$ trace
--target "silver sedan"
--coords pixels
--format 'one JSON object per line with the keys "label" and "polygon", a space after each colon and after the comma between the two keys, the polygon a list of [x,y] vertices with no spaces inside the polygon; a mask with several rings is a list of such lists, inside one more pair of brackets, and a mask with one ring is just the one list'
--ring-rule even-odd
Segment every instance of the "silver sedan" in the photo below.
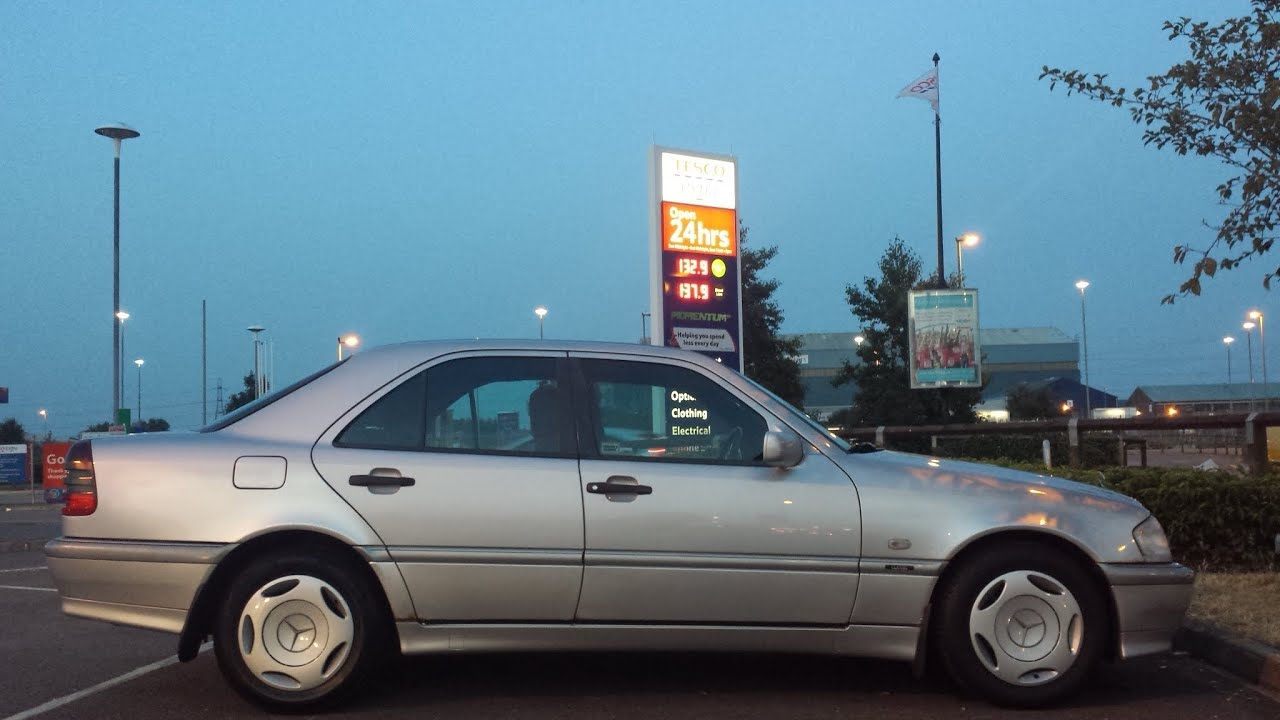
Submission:
{"label": "silver sedan", "polygon": [[166,433],[80,441],[70,450],[63,535],[45,548],[67,614],[176,633],[178,658],[190,661],[211,636],[220,669],[235,690],[270,709],[308,710],[346,698],[398,650],[404,653],[577,650],[706,650],[811,652],[941,664],[962,685],[1000,704],[1037,706],[1064,698],[1104,661],[1165,651],[1188,606],[1193,573],[1172,561],[1161,525],[1136,500],[1087,485],[980,465],[851,447],[753,382],[695,354],[640,345],[491,341],[410,343],[362,352],[229,415],[198,433]]}

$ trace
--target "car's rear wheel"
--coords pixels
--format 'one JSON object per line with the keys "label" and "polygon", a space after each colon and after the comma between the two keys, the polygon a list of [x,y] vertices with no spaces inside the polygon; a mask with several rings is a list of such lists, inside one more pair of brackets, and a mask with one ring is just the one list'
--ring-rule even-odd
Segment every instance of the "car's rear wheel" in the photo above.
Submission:
{"label": "car's rear wheel", "polygon": [[1001,705],[1032,707],[1056,702],[1075,690],[1087,678],[1104,654],[1108,623],[1105,600],[1096,581],[1073,559],[1039,544],[1018,542],[973,556],[957,567],[942,591],[937,619],[937,648],[950,675],[962,685]]}
{"label": "car's rear wheel", "polygon": [[249,565],[232,580],[215,627],[215,650],[221,672],[240,694],[269,709],[298,712],[330,706],[343,700],[362,687],[376,664],[382,660],[388,631],[367,584],[360,582],[355,569],[298,552],[268,556]]}

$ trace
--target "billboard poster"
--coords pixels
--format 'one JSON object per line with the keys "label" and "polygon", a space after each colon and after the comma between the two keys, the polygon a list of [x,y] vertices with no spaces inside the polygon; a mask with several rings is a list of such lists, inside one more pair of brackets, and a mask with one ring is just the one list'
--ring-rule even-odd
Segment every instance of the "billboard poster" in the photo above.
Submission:
{"label": "billboard poster", "polygon": [[696,153],[653,147],[651,162],[651,304],[654,338],[662,338],[662,345],[696,351],[742,371],[742,334],[741,283],[737,226],[736,160],[730,156]]}
{"label": "billboard poster", "polygon": [[910,377],[912,389],[924,389],[944,387],[981,387],[981,351],[979,346],[978,295],[975,289],[956,289],[952,290],[924,290],[910,291],[908,299],[908,322]]}
{"label": "billboard poster", "polygon": [[56,442],[50,441],[42,444],[41,448],[42,462],[42,483],[46,502],[52,503],[61,502],[65,494],[65,481],[67,474],[65,463],[65,458],[71,446],[71,442]]}
{"label": "billboard poster", "polygon": [[2,444],[0,448],[0,485],[7,484],[26,484],[28,480],[28,470],[29,466],[28,453],[28,446],[24,444]]}

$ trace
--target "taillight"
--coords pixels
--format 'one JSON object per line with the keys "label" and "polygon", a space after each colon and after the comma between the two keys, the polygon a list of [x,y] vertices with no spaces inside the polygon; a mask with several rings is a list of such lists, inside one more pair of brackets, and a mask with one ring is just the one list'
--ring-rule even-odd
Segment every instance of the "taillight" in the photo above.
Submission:
{"label": "taillight", "polygon": [[90,440],[79,440],[71,447],[66,456],[65,465],[67,472],[65,480],[66,493],[64,506],[62,512],[63,516],[88,516],[96,510],[97,504],[96,481]]}

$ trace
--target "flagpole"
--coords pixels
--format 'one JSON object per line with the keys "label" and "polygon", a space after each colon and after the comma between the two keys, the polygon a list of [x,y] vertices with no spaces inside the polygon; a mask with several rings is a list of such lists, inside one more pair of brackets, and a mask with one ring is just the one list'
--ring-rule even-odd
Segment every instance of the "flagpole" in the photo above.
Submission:
{"label": "flagpole", "polygon": [[[940,114],[935,106],[935,156],[936,178],[936,207],[938,274],[938,287],[945,289],[947,285],[944,267],[944,255],[942,205],[942,187],[940,141]],[[936,73],[940,59],[936,51],[932,58]]]}

